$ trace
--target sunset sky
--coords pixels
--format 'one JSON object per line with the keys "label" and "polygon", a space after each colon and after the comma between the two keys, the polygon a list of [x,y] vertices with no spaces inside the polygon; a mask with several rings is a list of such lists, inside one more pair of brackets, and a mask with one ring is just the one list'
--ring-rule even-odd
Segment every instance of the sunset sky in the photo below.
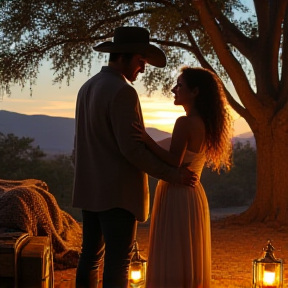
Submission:
{"label": "sunset sky", "polygon": [[[92,66],[91,75],[89,76],[84,72],[75,72],[75,77],[68,87],[65,82],[61,84],[61,90],[58,84],[52,86],[54,77],[48,62],[44,62],[40,70],[36,84],[33,88],[33,94],[30,98],[30,89],[28,84],[22,91],[20,86],[15,85],[12,89],[12,94],[10,98],[4,95],[3,99],[0,98],[0,110],[4,110],[31,115],[36,114],[74,118],[75,104],[78,91],[83,83],[100,70],[102,64],[95,62]],[[147,97],[145,89],[139,79],[135,83],[135,87],[138,92],[141,104],[146,127],[153,127],[171,133],[176,119],[180,116],[184,114],[183,108],[178,106],[174,106],[173,101],[173,97],[169,98],[161,95],[161,91],[157,91],[152,97]],[[234,126],[234,136],[251,131],[246,121],[233,111],[232,112],[233,118],[235,119]],[[249,0],[241,0],[242,3],[250,9],[251,13],[238,13],[238,16],[242,18],[249,17],[254,10],[253,2]],[[227,87],[230,92],[236,99],[238,98],[232,86],[228,84]]]}
{"label": "sunset sky", "polygon": [[[0,109],[30,115],[38,114],[74,118],[76,97],[79,89],[84,82],[91,77],[84,73],[76,73],[75,77],[68,87],[64,81],[59,89],[59,84],[53,85],[53,74],[49,68],[49,64],[45,63],[40,70],[36,85],[32,86],[33,92],[32,97],[30,97],[30,88],[28,84],[23,90],[18,85],[12,86],[12,94],[10,97],[4,96],[0,103]],[[183,108],[173,104],[174,98],[169,98],[162,95],[160,90],[150,97],[146,97],[146,92],[140,80],[137,80],[134,85],[138,92],[141,104],[146,127],[151,127],[171,133],[176,119],[180,116],[185,114]],[[238,135],[250,131],[250,129],[245,120],[235,113],[232,112],[235,120],[234,129],[234,135]],[[95,65],[90,74],[93,75],[99,71],[102,65]]]}

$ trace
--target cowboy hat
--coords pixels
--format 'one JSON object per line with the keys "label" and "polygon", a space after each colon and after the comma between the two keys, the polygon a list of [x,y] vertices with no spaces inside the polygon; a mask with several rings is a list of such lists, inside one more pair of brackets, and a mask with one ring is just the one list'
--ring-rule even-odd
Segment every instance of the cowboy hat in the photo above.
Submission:
{"label": "cowboy hat", "polygon": [[149,37],[150,33],[147,29],[140,27],[125,27],[119,27],[115,29],[113,41],[108,41],[98,44],[92,48],[96,51],[110,53],[126,53],[143,54],[146,61],[151,65],[158,67],[166,67],[166,57],[163,51],[159,48],[149,43]]}

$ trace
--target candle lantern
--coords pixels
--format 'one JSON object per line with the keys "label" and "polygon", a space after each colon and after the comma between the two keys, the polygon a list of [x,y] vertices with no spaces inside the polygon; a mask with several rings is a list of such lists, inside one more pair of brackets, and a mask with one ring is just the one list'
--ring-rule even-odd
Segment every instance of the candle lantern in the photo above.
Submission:
{"label": "candle lantern", "polygon": [[272,245],[270,240],[268,240],[267,246],[263,248],[263,257],[259,259],[253,259],[253,288],[282,288],[283,282],[283,263],[281,259],[277,259],[274,255],[273,250],[275,250]]}
{"label": "candle lantern", "polygon": [[132,251],[132,256],[129,271],[129,276],[130,286],[133,287],[141,288],[145,286],[146,279],[146,275],[147,261],[140,255],[139,250],[140,252],[137,241],[135,239]]}

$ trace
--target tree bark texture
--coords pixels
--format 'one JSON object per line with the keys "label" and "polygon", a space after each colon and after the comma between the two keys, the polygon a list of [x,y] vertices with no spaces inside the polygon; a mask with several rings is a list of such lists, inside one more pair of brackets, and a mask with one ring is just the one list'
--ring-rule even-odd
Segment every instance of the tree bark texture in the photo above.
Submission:
{"label": "tree bark texture", "polygon": [[288,113],[277,114],[272,121],[264,121],[266,122],[258,125],[258,129],[254,134],[256,142],[257,152],[257,189],[255,198],[249,209],[238,216],[227,219],[226,223],[240,223],[261,222],[273,225],[276,227],[279,225],[288,225]]}

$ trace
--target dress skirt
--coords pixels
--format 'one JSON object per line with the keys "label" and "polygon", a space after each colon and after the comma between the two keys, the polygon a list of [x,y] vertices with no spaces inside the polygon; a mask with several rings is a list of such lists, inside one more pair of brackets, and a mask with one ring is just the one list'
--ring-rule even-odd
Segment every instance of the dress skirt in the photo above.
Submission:
{"label": "dress skirt", "polygon": [[146,288],[210,288],[211,276],[211,247],[210,216],[208,203],[206,195],[200,182],[195,188],[187,186],[175,184],[170,184],[164,181],[160,180],[157,185],[151,218],[150,231]]}

